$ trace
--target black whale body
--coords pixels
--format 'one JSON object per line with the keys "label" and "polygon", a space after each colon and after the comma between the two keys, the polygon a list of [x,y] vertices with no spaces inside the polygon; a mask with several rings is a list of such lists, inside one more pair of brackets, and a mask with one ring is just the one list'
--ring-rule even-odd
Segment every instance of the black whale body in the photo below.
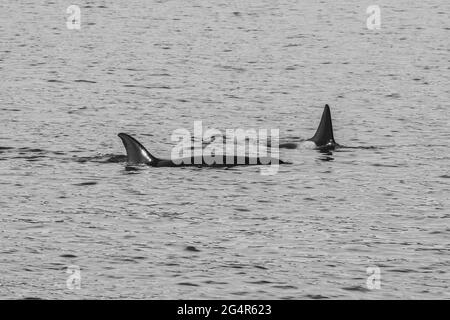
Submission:
{"label": "black whale body", "polygon": [[121,139],[125,147],[127,154],[127,162],[131,164],[145,164],[156,167],[171,167],[194,166],[201,167],[205,166],[212,167],[227,167],[243,165],[261,165],[282,164],[286,164],[288,163],[277,158],[267,157],[230,156],[222,155],[217,155],[213,156],[207,155],[194,156],[185,158],[171,159],[162,159],[155,157],[149,153],[141,143],[131,136],[125,133],[119,133],[118,135]]}

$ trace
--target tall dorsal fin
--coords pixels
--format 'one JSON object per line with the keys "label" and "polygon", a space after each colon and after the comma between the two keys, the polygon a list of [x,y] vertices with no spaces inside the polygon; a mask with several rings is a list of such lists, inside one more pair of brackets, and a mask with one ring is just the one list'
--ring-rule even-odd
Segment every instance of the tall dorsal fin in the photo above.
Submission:
{"label": "tall dorsal fin", "polygon": [[123,143],[126,150],[127,156],[127,162],[137,164],[142,163],[154,165],[159,160],[150,154],[141,143],[136,140],[136,139],[125,133],[119,133],[118,135],[121,139]]}
{"label": "tall dorsal fin", "polygon": [[330,143],[332,144],[336,144],[333,133],[331,114],[330,109],[328,104],[326,104],[324,109],[320,123],[318,128],[314,136],[309,140],[314,142],[318,146],[324,146]]}

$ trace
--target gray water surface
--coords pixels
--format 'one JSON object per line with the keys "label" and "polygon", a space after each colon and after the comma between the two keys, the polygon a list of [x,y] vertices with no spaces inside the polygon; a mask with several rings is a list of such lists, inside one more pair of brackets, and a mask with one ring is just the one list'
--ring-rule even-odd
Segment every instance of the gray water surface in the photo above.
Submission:
{"label": "gray water surface", "polygon": [[[450,2],[442,0],[408,1],[276,1],[272,0],[230,1],[77,1],[81,9],[81,30],[68,30],[66,24],[68,1],[0,1],[0,298],[84,299],[89,298],[212,299],[344,299],[446,299],[450,298],[450,210],[449,129],[450,85]],[[221,130],[239,128],[280,128],[281,142],[297,142],[313,136],[325,102],[331,105],[336,140],[346,147],[327,155],[307,149],[280,150],[281,159],[294,162],[270,177],[261,175],[258,167],[216,168],[144,168],[128,171],[124,162],[107,161],[124,154],[118,132],[134,134],[155,156],[168,157],[174,144],[170,138],[174,129],[185,128],[192,131],[194,121],[203,121],[204,126]],[[374,3],[381,7],[381,30],[366,29],[366,8]],[[366,286],[368,266],[381,269],[381,288],[371,290]],[[81,269],[81,289],[67,287],[68,267],[75,265]]]}

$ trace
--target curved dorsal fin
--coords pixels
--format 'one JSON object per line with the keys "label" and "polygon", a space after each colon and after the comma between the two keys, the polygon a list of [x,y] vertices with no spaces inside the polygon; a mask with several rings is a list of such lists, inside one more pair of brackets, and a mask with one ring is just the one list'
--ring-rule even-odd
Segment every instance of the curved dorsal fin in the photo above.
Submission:
{"label": "curved dorsal fin", "polygon": [[141,143],[136,140],[136,139],[125,133],[119,133],[118,135],[122,141],[126,150],[127,156],[127,162],[137,164],[142,163],[154,165],[158,160],[158,159],[150,154]]}
{"label": "curved dorsal fin", "polygon": [[335,142],[333,132],[331,114],[330,109],[328,104],[326,104],[324,109],[320,123],[318,128],[314,136],[308,140],[312,141],[318,146],[322,146],[326,145],[330,143],[335,145]]}

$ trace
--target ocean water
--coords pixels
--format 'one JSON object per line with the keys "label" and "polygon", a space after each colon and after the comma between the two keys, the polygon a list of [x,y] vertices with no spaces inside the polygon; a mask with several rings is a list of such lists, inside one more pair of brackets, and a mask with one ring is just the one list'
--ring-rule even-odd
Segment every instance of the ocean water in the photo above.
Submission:
{"label": "ocean water", "polygon": [[[442,0],[406,1],[296,1],[292,0],[208,1],[77,1],[81,11],[81,28],[73,31],[65,26],[71,1],[0,1],[0,299],[90,299],[450,299],[450,175],[449,164],[450,2]],[[303,148],[280,150],[280,158],[293,164],[280,166],[276,175],[263,176],[258,167],[214,168],[140,168],[128,171],[120,156],[125,154],[118,132],[134,134],[155,156],[168,157],[174,145],[170,134],[181,127],[192,131],[194,121],[202,121],[204,127],[221,129],[278,128],[281,142],[299,142],[313,135],[326,102],[332,109],[335,139],[345,147],[328,154]],[[366,27],[367,6],[380,5],[381,29],[371,30]],[[370,278],[374,269],[380,277]]]}

